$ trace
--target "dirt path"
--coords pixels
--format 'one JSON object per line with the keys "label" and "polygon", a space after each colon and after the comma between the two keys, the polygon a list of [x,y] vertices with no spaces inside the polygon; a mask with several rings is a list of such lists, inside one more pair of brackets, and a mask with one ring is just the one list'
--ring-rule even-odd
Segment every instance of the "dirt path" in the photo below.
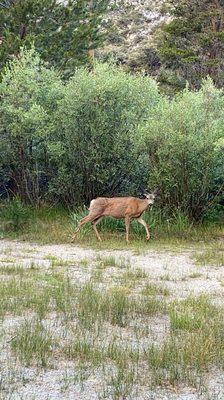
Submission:
{"label": "dirt path", "polygon": [[105,257],[114,256],[117,260],[122,259],[129,261],[131,268],[140,268],[146,271],[150,278],[155,281],[165,281],[167,286],[172,292],[174,297],[183,298],[190,294],[199,295],[203,293],[208,294],[217,301],[224,296],[224,268],[208,265],[196,265],[193,259],[195,251],[191,249],[176,254],[166,251],[156,251],[152,250],[146,251],[139,255],[135,255],[133,251],[117,251],[98,251],[90,249],[85,249],[72,245],[43,245],[26,243],[14,241],[2,240],[0,243],[0,265],[16,263],[20,265],[29,267],[32,264],[36,264],[44,269],[50,267],[53,257],[64,260],[69,267],[71,276],[81,282],[89,277],[80,266],[85,260],[89,265],[89,274],[94,267],[94,259],[97,257]]}

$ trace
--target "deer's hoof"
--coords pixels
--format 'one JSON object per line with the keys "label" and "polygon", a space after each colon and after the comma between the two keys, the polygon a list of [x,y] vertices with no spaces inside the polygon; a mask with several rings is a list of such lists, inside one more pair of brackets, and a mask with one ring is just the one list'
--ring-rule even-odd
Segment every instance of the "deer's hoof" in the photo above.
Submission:
{"label": "deer's hoof", "polygon": [[147,236],[146,239],[148,242],[150,240],[150,236]]}

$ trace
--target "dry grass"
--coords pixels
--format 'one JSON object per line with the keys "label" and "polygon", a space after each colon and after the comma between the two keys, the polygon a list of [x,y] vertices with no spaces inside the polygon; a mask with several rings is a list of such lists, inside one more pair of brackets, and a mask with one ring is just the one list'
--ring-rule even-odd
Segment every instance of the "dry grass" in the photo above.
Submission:
{"label": "dry grass", "polygon": [[[63,262],[53,259],[56,263],[55,267],[48,270],[27,268],[23,269],[15,265],[10,267],[7,274],[4,267],[0,271],[2,278],[0,282],[0,318],[23,316],[20,324],[16,326],[9,341],[11,350],[10,358],[21,365],[48,370],[61,361],[74,362],[76,372],[68,377],[65,373],[62,385],[64,391],[75,384],[83,385],[97,369],[100,389],[98,394],[99,398],[111,399],[131,398],[146,385],[149,390],[167,385],[176,386],[183,384],[198,388],[198,381],[202,385],[205,375],[211,367],[222,368],[224,355],[224,328],[223,309],[213,305],[207,296],[189,297],[182,301],[171,301],[170,291],[163,285],[151,281],[143,270],[130,268],[130,263],[127,259],[110,257],[99,257],[93,261],[98,266],[97,271],[101,273],[100,282],[92,276],[85,284],[79,285],[72,282],[66,270],[60,270]],[[166,335],[162,341],[156,343],[149,328],[155,318],[161,318],[165,316],[168,322]],[[114,269],[114,280],[108,282],[105,272],[111,265]],[[84,267],[88,268],[86,260]],[[116,284],[121,280],[122,285]],[[136,291],[136,287],[142,289]]]}
{"label": "dry grass", "polygon": [[221,267],[224,266],[224,242],[218,242],[206,247],[208,248],[201,252],[197,252],[193,257],[197,264],[204,265],[202,266],[208,265],[212,265],[217,267]]}

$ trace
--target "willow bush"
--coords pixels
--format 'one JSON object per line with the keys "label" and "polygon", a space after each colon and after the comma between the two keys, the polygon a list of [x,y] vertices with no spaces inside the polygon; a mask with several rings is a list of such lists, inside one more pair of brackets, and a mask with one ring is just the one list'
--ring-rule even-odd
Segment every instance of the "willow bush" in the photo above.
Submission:
{"label": "willow bush", "polygon": [[57,111],[55,128],[52,133],[50,146],[52,163],[55,164],[55,177],[50,184],[50,193],[59,197],[60,201],[79,203],[84,201],[88,203],[92,198],[98,195],[106,195],[110,196],[118,194],[131,193],[142,181],[142,174],[146,178],[144,162],[138,160],[136,142],[137,127],[150,113],[157,104],[160,97],[156,83],[151,79],[141,76],[133,76],[112,65],[99,65],[95,66],[94,71],[90,72],[85,69],[78,70],[65,87],[64,97],[59,102]]}
{"label": "willow bush", "polygon": [[218,202],[223,194],[224,176],[224,155],[222,142],[224,135],[224,100],[223,91],[215,88],[212,82],[209,78],[204,83],[201,89],[196,92],[186,89],[171,100],[163,97],[145,124],[140,128],[139,145],[147,154],[149,169],[149,181],[152,186],[158,186],[160,190],[160,202],[162,207],[172,211],[177,209],[183,212],[191,219],[197,220],[204,216],[207,210]]}
{"label": "willow bush", "polygon": [[206,80],[199,91],[191,91],[187,88],[172,99],[161,95],[154,80],[146,76],[126,74],[122,69],[110,64],[96,64],[93,71],[84,68],[75,70],[73,76],[65,83],[56,71],[45,66],[33,48],[29,50],[22,50],[19,58],[12,61],[6,69],[0,87],[0,197],[4,187],[8,189],[8,194],[19,195],[23,202],[36,204],[42,201],[75,207],[86,204],[95,196],[135,195],[140,186],[148,185],[148,189],[160,188],[160,200],[157,204],[164,216],[167,212],[171,215],[177,210],[191,220],[197,220],[204,216],[208,210],[212,210],[223,194],[224,158],[223,146],[224,130],[224,100],[223,91],[215,87],[210,79]]}
{"label": "willow bush", "polygon": [[0,184],[3,187],[10,182],[9,189],[9,194],[13,193],[20,196],[23,201],[36,204],[44,194],[45,188],[41,187],[44,180],[49,179],[50,173],[48,166],[47,146],[48,136],[48,126],[53,123],[52,116],[58,100],[61,96],[63,91],[63,86],[59,76],[53,69],[46,68],[33,48],[30,51],[22,50],[19,58],[11,62],[5,70],[0,87]]}

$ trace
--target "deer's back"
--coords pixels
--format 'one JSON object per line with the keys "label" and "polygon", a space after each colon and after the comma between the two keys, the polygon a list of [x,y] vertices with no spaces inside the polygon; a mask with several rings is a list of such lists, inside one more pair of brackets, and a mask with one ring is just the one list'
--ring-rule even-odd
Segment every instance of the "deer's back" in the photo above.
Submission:
{"label": "deer's back", "polygon": [[142,200],[134,197],[119,197],[109,198],[101,197],[103,198],[98,198],[91,201],[89,210],[91,214],[92,213],[107,216],[111,216],[115,218],[122,218],[126,215],[133,216],[131,217],[136,217],[140,216],[143,211],[142,209],[143,203],[142,205]]}

